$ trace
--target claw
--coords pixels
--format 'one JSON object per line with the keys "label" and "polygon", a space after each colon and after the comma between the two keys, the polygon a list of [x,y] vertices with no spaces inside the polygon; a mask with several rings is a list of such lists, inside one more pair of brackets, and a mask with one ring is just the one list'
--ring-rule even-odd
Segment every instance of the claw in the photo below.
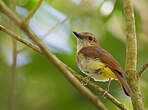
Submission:
{"label": "claw", "polygon": [[105,90],[105,92],[103,94],[103,98],[106,99],[106,96],[105,95],[109,92]]}
{"label": "claw", "polygon": [[86,82],[82,81],[81,82],[82,85],[86,86],[90,80],[92,75],[87,75],[89,76],[85,77]]}

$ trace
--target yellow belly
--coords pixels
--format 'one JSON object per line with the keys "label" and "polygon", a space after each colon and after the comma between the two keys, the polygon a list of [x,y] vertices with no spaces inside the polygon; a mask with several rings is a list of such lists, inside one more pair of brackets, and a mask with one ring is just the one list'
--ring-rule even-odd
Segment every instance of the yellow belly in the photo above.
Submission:
{"label": "yellow belly", "polygon": [[[105,68],[105,64],[98,60],[94,59],[86,59],[82,57],[81,58],[78,63],[79,63],[79,66],[82,71],[86,74],[89,75],[87,74],[91,75],[94,79],[94,80],[99,81],[106,81],[110,79],[108,78],[117,79],[115,75],[111,70],[110,68],[106,67]],[[97,72],[96,74],[96,70],[99,70],[98,74]]]}
{"label": "yellow belly", "polygon": [[110,79],[108,78],[117,79],[115,75],[111,70],[110,68],[106,67],[102,69],[102,73],[98,75],[98,74],[95,73],[95,75],[94,73],[92,77],[97,81],[97,80],[100,81],[105,81]]}

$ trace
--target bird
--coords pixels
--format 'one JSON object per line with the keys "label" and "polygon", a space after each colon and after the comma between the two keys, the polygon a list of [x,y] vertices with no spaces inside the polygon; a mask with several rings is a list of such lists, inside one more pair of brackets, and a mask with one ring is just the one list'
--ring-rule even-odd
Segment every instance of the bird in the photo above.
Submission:
{"label": "bird", "polygon": [[109,88],[111,80],[114,79],[119,80],[120,83],[126,95],[130,97],[132,96],[132,91],[130,87],[126,81],[125,79],[126,75],[126,74],[121,67],[117,60],[108,52],[105,49],[101,48],[94,34],[87,32],[80,32],[82,33],[77,32],[73,32],[77,39],[77,46],[76,61],[78,66],[80,70],[81,71],[85,74],[86,74],[88,79],[92,78],[96,81],[109,81],[108,87],[107,90],[108,93],[109,89]]}

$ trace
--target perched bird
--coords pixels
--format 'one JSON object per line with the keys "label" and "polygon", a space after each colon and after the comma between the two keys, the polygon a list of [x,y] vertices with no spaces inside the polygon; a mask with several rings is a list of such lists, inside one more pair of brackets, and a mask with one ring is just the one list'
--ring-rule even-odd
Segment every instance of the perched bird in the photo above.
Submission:
{"label": "perched bird", "polygon": [[87,75],[88,75],[89,78],[93,78],[96,81],[111,81],[111,79],[118,79],[120,82],[126,95],[131,96],[132,94],[132,92],[128,84],[125,80],[125,74],[120,65],[114,57],[108,52],[99,46],[99,45],[94,35],[90,33],[86,32],[79,33],[75,32],[73,32],[77,38],[77,64],[81,71]]}

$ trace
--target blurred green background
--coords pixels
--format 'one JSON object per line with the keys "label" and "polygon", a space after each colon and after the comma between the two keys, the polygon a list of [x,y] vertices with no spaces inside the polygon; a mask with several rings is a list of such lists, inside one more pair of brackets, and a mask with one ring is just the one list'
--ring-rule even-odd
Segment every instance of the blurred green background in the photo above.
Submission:
{"label": "blurred green background", "polygon": [[[125,64],[126,44],[126,36],[124,18],[122,4],[122,0],[44,0],[44,1],[33,17],[30,19],[29,25],[33,32],[39,36],[42,40],[54,54],[66,64],[78,72],[83,75],[78,68],[75,61],[76,53],[76,39],[72,33],[72,31],[81,32],[90,32],[95,34],[100,45],[112,54],[119,62],[124,69]],[[90,102],[75,89],[57,69],[52,63],[48,61],[45,57],[38,54],[22,44],[18,42],[17,44],[18,50],[21,50],[18,55],[17,60],[17,78],[16,101],[16,109],[19,110],[98,110]],[[4,33],[0,32],[0,110],[7,110],[9,105],[10,95],[10,81],[11,77],[12,55],[12,39]],[[134,0],[134,6],[136,29],[137,35],[138,51],[138,55],[137,70],[148,60],[148,16],[147,12],[148,8],[148,0]],[[38,1],[39,0],[16,0],[16,12],[18,16],[23,20],[30,10],[31,11]],[[118,81],[112,80],[111,86],[110,93],[120,101],[126,105],[130,110],[132,110],[130,100],[123,92]],[[140,81],[140,85],[143,96],[145,106],[145,110],[148,110],[148,85],[148,70],[144,72],[144,73]],[[10,20],[4,15],[0,11],[0,24],[5,26],[26,39],[29,40],[27,36],[18,28],[11,25]],[[95,94],[99,96],[105,105],[111,110],[118,110],[118,108],[108,100],[103,98],[99,93],[90,88]],[[103,88],[107,88],[107,82],[94,82]],[[3,0],[9,7],[13,4],[14,0]]]}

